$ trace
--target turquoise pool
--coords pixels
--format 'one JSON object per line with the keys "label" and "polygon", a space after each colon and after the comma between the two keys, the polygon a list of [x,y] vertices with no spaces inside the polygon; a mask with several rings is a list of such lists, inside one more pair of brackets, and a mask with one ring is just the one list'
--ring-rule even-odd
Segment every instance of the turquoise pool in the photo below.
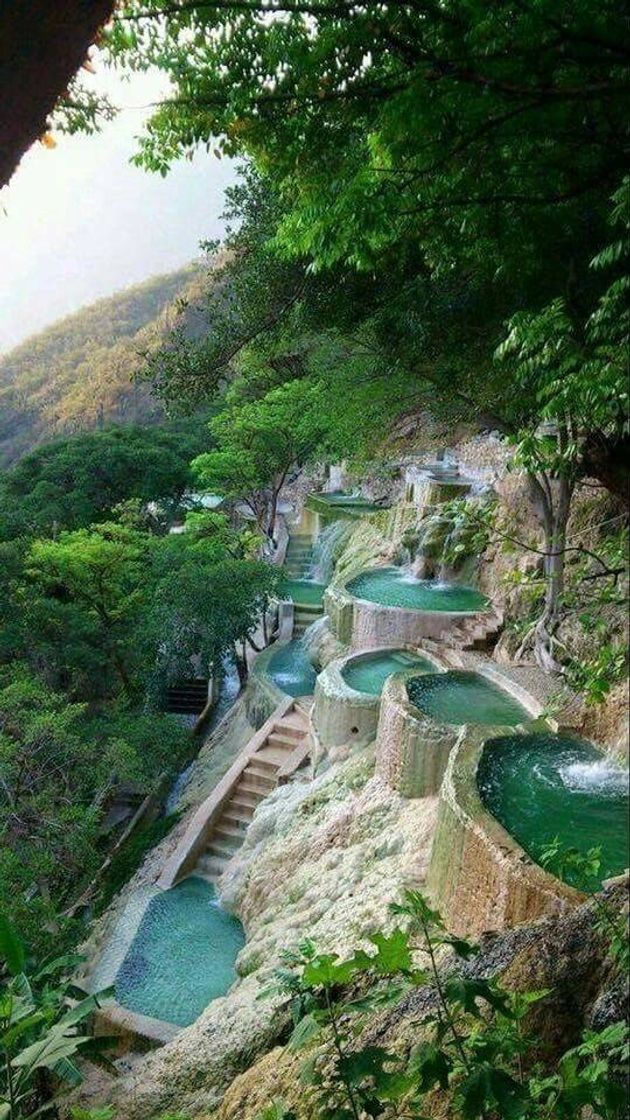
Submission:
{"label": "turquoise pool", "polygon": [[384,605],[424,611],[447,612],[472,612],[484,609],[488,606],[488,601],[480,592],[473,588],[455,584],[449,584],[435,580],[421,580],[409,576],[404,569],[392,567],[376,569],[362,573],[347,584],[347,591],[355,597]]}
{"label": "turquoise pool", "polygon": [[[628,800],[628,772],[609,760],[591,743],[549,732],[523,736],[517,735],[493,739],[486,744],[479,764],[477,778],[480,795],[485,806],[534,860],[538,860],[547,846],[558,837],[564,846],[576,848],[583,853],[593,847],[602,847],[600,880],[622,873],[629,865]],[[575,876],[567,875],[567,880],[577,887],[588,886]]]}
{"label": "turquoise pool", "polygon": [[442,673],[432,673],[414,678],[407,682],[408,697],[422,712],[443,723],[454,724],[470,723],[500,726],[514,726],[524,723],[532,718],[524,707],[504,690],[479,673],[455,670]]}
{"label": "turquoise pool", "polygon": [[288,695],[295,697],[313,694],[317,675],[316,671],[308,657],[306,647],[302,639],[294,639],[284,645],[280,646],[272,656],[267,667],[267,675],[280,689]]}
{"label": "turquoise pool", "polygon": [[309,580],[286,579],[281,582],[278,593],[283,599],[292,599],[296,604],[319,605],[323,602],[323,595],[326,589],[326,585]]}
{"label": "turquoise pool", "polygon": [[134,939],[118,972],[115,983],[116,998],[119,1004],[131,1011],[183,1027],[192,1023],[212,1000],[225,994],[235,979],[234,961],[245,941],[242,925],[218,906],[213,886],[203,878],[189,877],[171,889],[156,896],[150,901]]}
{"label": "turquoise pool", "polygon": [[433,672],[434,666],[429,660],[404,649],[394,649],[375,652],[357,656],[347,661],[341,672],[342,677],[347,685],[355,690],[375,696],[379,696],[388,677],[393,674],[406,670],[414,669],[420,671]]}

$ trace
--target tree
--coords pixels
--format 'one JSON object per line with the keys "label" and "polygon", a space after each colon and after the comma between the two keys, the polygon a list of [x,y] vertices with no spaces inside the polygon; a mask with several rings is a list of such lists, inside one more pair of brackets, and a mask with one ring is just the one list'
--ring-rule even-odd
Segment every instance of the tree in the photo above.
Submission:
{"label": "tree", "polygon": [[155,569],[155,586],[146,621],[147,634],[153,638],[154,657],[149,670],[149,688],[159,695],[164,686],[190,675],[192,663],[201,666],[202,674],[217,669],[225,654],[231,654],[249,638],[258,625],[278,581],[278,570],[255,558],[260,538],[247,530],[238,534],[231,530],[226,517],[216,513],[190,515],[187,520],[185,533],[161,541]]}
{"label": "tree", "polygon": [[148,596],[147,569],[153,545],[152,537],[109,521],[93,528],[61,533],[57,540],[34,540],[26,560],[26,573],[32,598],[26,605],[26,613],[35,629],[34,644],[53,670],[58,681],[83,695],[111,695],[115,685],[129,699],[137,690],[137,672],[144,653],[140,624]]}
{"label": "tree", "polygon": [[131,497],[147,502],[151,500],[178,500],[191,483],[189,460],[208,442],[191,433],[130,426],[109,428],[76,436],[46,444],[25,457],[15,466],[0,477],[0,534],[4,539],[21,535],[52,535],[62,529],[73,530],[107,518],[118,504]]}
{"label": "tree", "polygon": [[47,687],[25,663],[16,662],[0,669],[0,908],[9,906],[20,929],[38,952],[46,944],[53,928],[61,944],[69,925],[60,918],[60,911],[96,871],[103,857],[103,838],[99,832],[104,813],[118,784],[131,783],[150,792],[160,772],[174,772],[186,749],[186,735],[173,717],[102,707],[98,712],[90,711],[84,703],[69,703],[65,693]]}
{"label": "tree", "polygon": [[[529,429],[520,433],[517,461],[525,467],[544,535],[545,602],[543,612],[536,625],[534,650],[539,664],[548,671],[562,670],[554,652],[556,631],[562,616],[568,526],[573,492],[599,453],[609,463],[610,487],[628,502],[628,466],[619,453],[628,447],[629,424],[627,370],[627,344],[630,321],[627,299],[630,282],[623,266],[628,250],[630,180],[626,180],[616,195],[612,223],[621,227],[621,238],[595,257],[592,265],[597,269],[615,267],[618,273],[585,318],[578,317],[564,299],[558,298],[537,313],[522,313],[512,319],[508,335],[498,352],[500,358],[515,360],[515,375],[533,404]],[[600,578],[612,574],[604,560],[590,578]],[[538,415],[543,424],[534,428]]]}
{"label": "tree", "polygon": [[317,448],[325,431],[324,406],[320,386],[309,381],[295,380],[272,390],[261,398],[243,403],[235,400],[211,422],[211,429],[218,448],[193,460],[193,470],[200,485],[233,501],[242,502],[250,509],[261,532],[268,538],[274,534],[279,493],[291,469],[304,464]]}
{"label": "tree", "polygon": [[165,67],[175,84],[174,96],[155,111],[143,144],[141,160],[163,172],[177,156],[216,137],[227,152],[245,152],[280,183],[288,207],[277,241],[287,255],[311,258],[322,268],[342,259],[365,269],[377,266],[387,252],[420,241],[433,268],[467,260],[494,270],[497,265],[539,268],[538,251],[542,235],[565,242],[575,218],[620,180],[624,163],[621,147],[627,135],[624,97],[627,93],[627,30],[617,0],[585,0],[559,8],[552,0],[535,5],[502,0],[488,8],[476,4],[386,1],[376,7],[345,0],[283,0],[273,6],[261,0],[243,4],[191,2],[167,5],[161,0],[131,0],[119,8],[109,38],[112,55],[124,65]]}

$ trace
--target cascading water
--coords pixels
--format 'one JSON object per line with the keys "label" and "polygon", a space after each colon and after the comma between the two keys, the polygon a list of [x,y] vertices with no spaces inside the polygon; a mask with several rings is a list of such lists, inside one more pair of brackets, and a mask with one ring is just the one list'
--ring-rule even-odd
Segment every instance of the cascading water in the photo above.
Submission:
{"label": "cascading water", "polygon": [[[222,661],[221,680],[217,699],[206,727],[206,736],[212,733],[230,709],[239,695],[241,684],[234,659],[230,655],[225,655]],[[180,772],[175,779],[167,796],[163,812],[167,815],[175,811],[180,798],[189,778],[195,760],[191,759]]]}
{"label": "cascading water", "polygon": [[313,695],[317,673],[311,658],[311,652],[322,620],[317,620],[305,630],[302,636],[280,646],[273,654],[267,667],[267,674],[277,687],[288,695],[295,697]]}
{"label": "cascading water", "polygon": [[326,525],[321,531],[314,543],[311,567],[307,578],[321,584],[327,584],[330,580],[333,571],[335,554],[342,539],[348,532],[348,523],[340,520],[335,520]]}

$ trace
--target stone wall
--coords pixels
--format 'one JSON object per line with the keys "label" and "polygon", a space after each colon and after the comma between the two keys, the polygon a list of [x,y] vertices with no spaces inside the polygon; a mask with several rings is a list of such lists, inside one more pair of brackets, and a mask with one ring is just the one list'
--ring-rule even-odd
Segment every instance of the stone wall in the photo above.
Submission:
{"label": "stone wall", "polygon": [[464,732],[463,728],[441,724],[424,716],[410,701],[407,694],[407,681],[418,675],[417,671],[409,670],[392,676],[387,680],[382,693],[376,743],[376,770],[390,786],[406,798],[418,798],[439,792],[450,754]]}

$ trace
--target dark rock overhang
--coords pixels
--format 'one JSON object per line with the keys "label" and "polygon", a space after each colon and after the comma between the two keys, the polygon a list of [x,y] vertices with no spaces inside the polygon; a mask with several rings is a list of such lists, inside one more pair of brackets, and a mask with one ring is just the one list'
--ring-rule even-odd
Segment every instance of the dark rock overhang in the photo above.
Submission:
{"label": "dark rock overhang", "polygon": [[46,132],[48,118],[87,56],[88,49],[113,10],[115,0],[0,0],[0,187],[8,182],[25,151]]}

